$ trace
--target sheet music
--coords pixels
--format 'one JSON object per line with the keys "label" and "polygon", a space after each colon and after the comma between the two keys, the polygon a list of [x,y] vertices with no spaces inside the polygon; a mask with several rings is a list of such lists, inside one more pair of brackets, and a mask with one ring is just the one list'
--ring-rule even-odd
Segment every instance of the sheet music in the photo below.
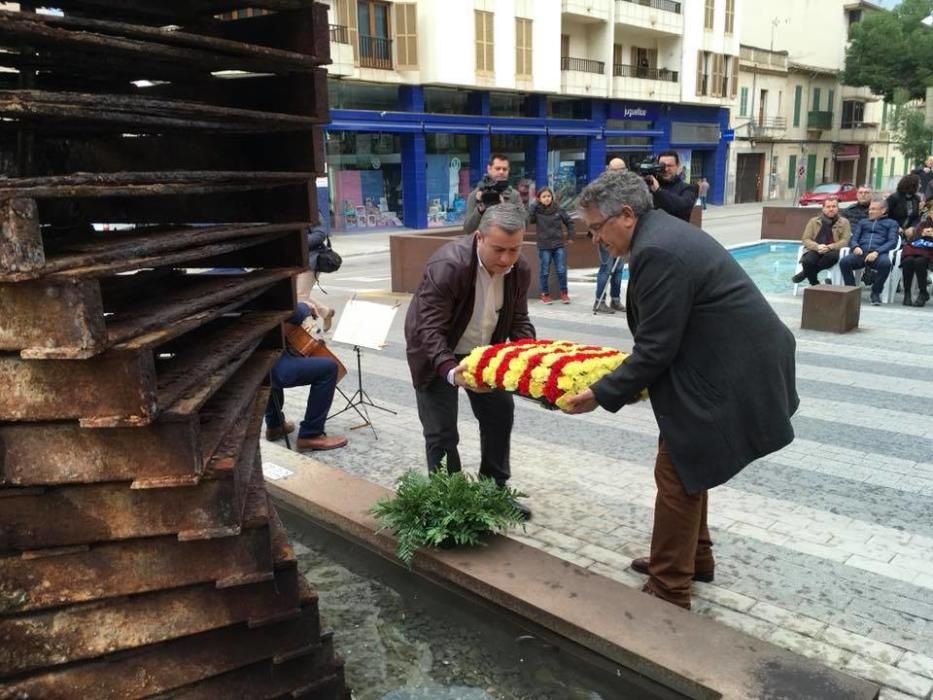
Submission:
{"label": "sheet music", "polygon": [[378,350],[385,346],[388,334],[398,309],[398,305],[391,306],[372,302],[358,300],[354,298],[347,302],[340,315],[333,337],[333,341]]}

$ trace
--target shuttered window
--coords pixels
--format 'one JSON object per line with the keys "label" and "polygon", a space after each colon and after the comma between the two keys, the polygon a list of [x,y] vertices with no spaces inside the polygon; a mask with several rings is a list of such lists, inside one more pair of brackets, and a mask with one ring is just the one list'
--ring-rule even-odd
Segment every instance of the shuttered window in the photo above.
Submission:
{"label": "shuttered window", "polygon": [[493,13],[476,10],[475,15],[476,72],[482,74],[494,74],[494,50]]}
{"label": "shuttered window", "polygon": [[725,34],[733,34],[734,28],[735,0],[726,0],[725,7]]}
{"label": "shuttered window", "polygon": [[416,20],[417,8],[415,3],[395,3],[395,15],[397,58],[398,69],[412,69],[418,67]]}
{"label": "shuttered window", "polygon": [[698,50],[696,81],[696,92],[697,96],[703,96],[707,94],[706,53],[702,50]]}
{"label": "shuttered window", "polygon": [[715,4],[715,0],[705,0],[704,24],[704,28],[708,30],[712,30],[714,25]]}
{"label": "shuttered window", "polygon": [[723,56],[719,54],[712,54],[712,74],[709,95],[716,97],[723,97]]}
{"label": "shuttered window", "polygon": [[516,18],[516,75],[527,77],[531,77],[532,73],[532,19]]}

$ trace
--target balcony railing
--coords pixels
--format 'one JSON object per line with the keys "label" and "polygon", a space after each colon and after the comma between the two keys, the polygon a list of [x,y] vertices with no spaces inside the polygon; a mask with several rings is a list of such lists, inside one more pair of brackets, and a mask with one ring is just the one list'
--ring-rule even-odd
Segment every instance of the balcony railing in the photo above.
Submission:
{"label": "balcony railing", "polygon": [[605,74],[605,62],[587,59],[561,56],[561,70],[570,70],[598,74]]}
{"label": "balcony railing", "polygon": [[829,130],[832,128],[833,112],[829,111],[809,111],[807,117],[807,128],[817,130]]}
{"label": "balcony railing", "polygon": [[347,26],[335,24],[329,25],[330,35],[330,42],[344,44],[349,44],[349,31]]}
{"label": "balcony railing", "polygon": [[840,128],[845,129],[874,129],[878,128],[879,124],[877,123],[858,121],[843,121]]}
{"label": "balcony railing", "polygon": [[681,3],[670,0],[622,0],[633,4],[671,12],[678,14],[681,14]]}
{"label": "balcony railing", "polygon": [[652,68],[622,64],[613,64],[613,76],[620,77],[627,77],[652,80],[657,80],[678,83],[678,72],[663,68]]}
{"label": "balcony railing", "polygon": [[752,63],[762,67],[768,67],[776,69],[787,70],[787,64],[788,56],[787,52],[778,52],[746,46],[740,46],[740,52],[739,56],[741,62]]}
{"label": "balcony railing", "polygon": [[786,117],[756,117],[751,122],[752,126],[757,129],[770,129],[781,130],[786,129],[787,125]]}
{"label": "balcony railing", "polygon": [[379,37],[364,35],[359,35],[359,51],[360,67],[383,69],[392,70],[392,40],[383,37]]}

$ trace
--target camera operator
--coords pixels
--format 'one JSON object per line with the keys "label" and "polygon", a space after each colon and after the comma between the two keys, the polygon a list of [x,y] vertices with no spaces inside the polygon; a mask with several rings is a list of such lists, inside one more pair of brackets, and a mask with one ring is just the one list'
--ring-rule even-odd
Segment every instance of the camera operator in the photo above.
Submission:
{"label": "camera operator", "polygon": [[485,211],[489,208],[503,202],[509,201],[522,204],[520,194],[513,188],[508,186],[509,162],[506,155],[495,153],[490,156],[487,166],[486,174],[467,198],[465,219],[463,226],[463,233],[470,234],[478,230],[480,221]]}
{"label": "camera operator", "polygon": [[[642,173],[652,194],[655,208],[660,209],[689,223],[691,213],[698,195],[698,191],[696,187],[685,182],[682,177],[679,157],[676,151],[668,150],[659,154],[657,161],[662,168],[655,175]],[[643,163],[639,170],[644,170]]]}

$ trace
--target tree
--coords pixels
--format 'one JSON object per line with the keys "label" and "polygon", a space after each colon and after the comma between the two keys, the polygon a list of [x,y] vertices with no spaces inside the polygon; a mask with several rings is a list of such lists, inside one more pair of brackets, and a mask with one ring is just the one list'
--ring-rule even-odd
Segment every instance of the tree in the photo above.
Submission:
{"label": "tree", "polygon": [[901,152],[909,162],[922,163],[931,152],[931,140],[933,140],[933,130],[925,126],[925,108],[914,103],[899,107],[895,112],[894,122],[895,132],[894,140]]}
{"label": "tree", "polygon": [[869,87],[873,93],[884,96],[886,101],[893,101],[895,90],[902,89],[913,99],[924,99],[927,85],[933,85],[933,28],[927,27],[922,21],[933,13],[933,0],[904,0],[890,12],[870,12],[850,28],[850,41],[846,53],[843,84]]}

